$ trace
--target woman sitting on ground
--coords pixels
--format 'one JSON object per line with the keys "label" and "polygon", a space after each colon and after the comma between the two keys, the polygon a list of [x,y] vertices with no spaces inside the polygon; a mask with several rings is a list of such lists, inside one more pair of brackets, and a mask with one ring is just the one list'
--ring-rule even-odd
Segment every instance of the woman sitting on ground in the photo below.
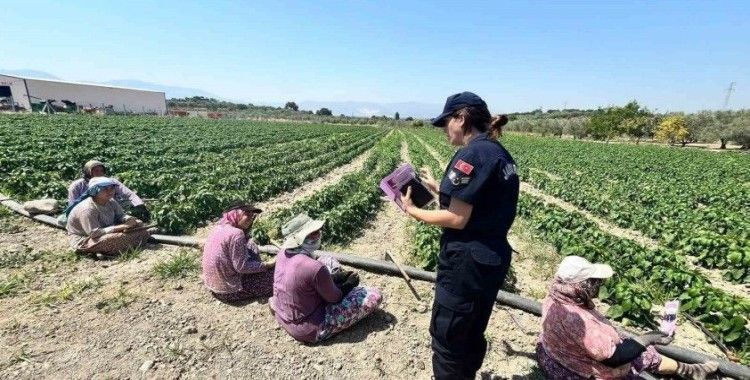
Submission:
{"label": "woman sitting on ground", "polygon": [[79,253],[97,253],[109,256],[117,255],[131,248],[138,248],[145,244],[149,237],[149,231],[142,227],[142,223],[139,219],[125,214],[121,206],[114,199],[118,182],[106,177],[96,177],[89,180],[87,191],[67,207],[65,211],[67,218],[66,228],[70,237],[71,246]]}
{"label": "woman sitting on ground", "polygon": [[[84,164],[82,171],[82,177],[72,182],[68,189],[68,204],[70,205],[83,194],[87,191],[89,181],[93,178],[106,176],[106,166],[102,162],[95,160],[90,160]],[[131,190],[114,178],[110,178],[116,185],[114,198],[124,209],[129,211],[146,221],[150,221],[150,214],[143,201],[135,192]]]}
{"label": "woman sitting on ground", "polygon": [[256,215],[263,211],[253,206],[244,204],[234,206],[225,212],[218,224],[209,235],[203,247],[202,268],[202,276],[205,286],[210,290],[214,297],[223,302],[229,303],[245,301],[260,297],[271,297],[273,289],[273,261],[265,263],[261,261],[257,244],[251,239],[247,238],[255,219]]}
{"label": "woman sitting on ground", "polygon": [[631,339],[621,336],[607,319],[595,309],[593,299],[597,296],[603,281],[613,275],[612,267],[605,264],[592,264],[585,259],[577,256],[567,256],[561,263],[542,307],[542,330],[536,350],[539,365],[549,379],[639,379],[638,374],[643,371],[661,374],[676,374],[688,379],[702,379],[717,370],[719,363],[685,364],[660,355],[653,346],[669,344],[674,339],[657,330]]}
{"label": "woman sitting on ground", "polygon": [[331,257],[322,256],[316,261],[311,254],[321,246],[323,221],[312,220],[308,215],[300,214],[282,227],[285,240],[278,254],[274,282],[274,294],[271,305],[278,323],[294,338],[301,342],[316,343],[325,340],[355,324],[376,310],[382,301],[381,293],[376,288],[359,287],[359,276],[352,272],[342,271],[339,263]]}

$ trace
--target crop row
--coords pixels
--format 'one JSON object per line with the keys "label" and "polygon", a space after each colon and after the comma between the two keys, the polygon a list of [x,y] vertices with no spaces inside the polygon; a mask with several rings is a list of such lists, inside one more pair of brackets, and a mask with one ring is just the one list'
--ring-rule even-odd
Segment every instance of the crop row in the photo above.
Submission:
{"label": "crop row", "polygon": [[605,218],[622,227],[636,230],[681,253],[695,257],[702,267],[726,269],[724,276],[732,282],[750,284],[750,170],[750,156],[743,154],[688,151],[656,147],[576,142],[521,136],[511,136],[504,141],[519,162],[519,167],[541,169],[536,171],[524,170],[522,178],[545,192],[570,202],[583,209]]}
{"label": "crop row", "polygon": [[261,201],[281,192],[286,191],[347,163],[373,146],[385,132],[375,128],[351,128],[339,126],[311,126],[256,122],[214,121],[161,118],[131,117],[104,118],[81,116],[52,116],[26,115],[0,117],[0,190],[20,199],[51,197],[64,201],[68,184],[79,176],[82,160],[97,159],[104,161],[116,176],[143,197],[154,199],[148,203],[156,223],[169,232],[185,232],[215,216],[232,200]]}
{"label": "crop row", "polygon": [[343,245],[349,242],[359,234],[368,221],[372,219],[382,207],[381,192],[378,186],[379,179],[394,169],[400,163],[400,134],[391,133],[376,144],[361,170],[347,175],[335,183],[325,187],[311,196],[295,202],[291,206],[275,212],[256,223],[253,232],[255,238],[262,243],[275,239],[281,239],[280,228],[282,224],[297,214],[303,212],[314,218],[326,219],[325,238],[326,244]]}

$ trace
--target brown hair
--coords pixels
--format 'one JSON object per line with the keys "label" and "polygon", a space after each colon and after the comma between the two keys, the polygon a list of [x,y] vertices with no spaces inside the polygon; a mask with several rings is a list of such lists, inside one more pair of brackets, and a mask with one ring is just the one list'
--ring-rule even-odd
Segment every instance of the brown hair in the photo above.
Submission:
{"label": "brown hair", "polygon": [[488,132],[488,136],[492,139],[496,139],[502,135],[502,127],[508,123],[508,119],[507,115],[497,115],[493,118],[486,107],[481,107],[469,106],[458,110],[451,115],[451,117],[463,117],[465,121],[464,126],[464,133],[469,132],[472,127],[475,128],[481,132]]}

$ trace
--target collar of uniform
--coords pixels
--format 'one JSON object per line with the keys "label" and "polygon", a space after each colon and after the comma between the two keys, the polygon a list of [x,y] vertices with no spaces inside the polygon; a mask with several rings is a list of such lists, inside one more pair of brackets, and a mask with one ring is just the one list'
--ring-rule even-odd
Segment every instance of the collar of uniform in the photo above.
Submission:
{"label": "collar of uniform", "polygon": [[487,132],[483,132],[481,133],[480,133],[470,141],[469,142],[467,145],[470,145],[478,141],[485,140],[489,139],[488,134]]}

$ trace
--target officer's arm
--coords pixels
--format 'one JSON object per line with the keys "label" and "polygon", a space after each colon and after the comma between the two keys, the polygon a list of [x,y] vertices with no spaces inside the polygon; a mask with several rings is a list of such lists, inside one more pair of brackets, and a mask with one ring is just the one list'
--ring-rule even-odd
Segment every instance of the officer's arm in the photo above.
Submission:
{"label": "officer's arm", "polygon": [[448,209],[442,210],[427,210],[418,208],[412,204],[408,204],[405,211],[410,215],[417,219],[426,223],[436,225],[442,227],[460,230],[464,228],[468,222],[472,214],[473,206],[455,197],[451,197],[450,203]]}

